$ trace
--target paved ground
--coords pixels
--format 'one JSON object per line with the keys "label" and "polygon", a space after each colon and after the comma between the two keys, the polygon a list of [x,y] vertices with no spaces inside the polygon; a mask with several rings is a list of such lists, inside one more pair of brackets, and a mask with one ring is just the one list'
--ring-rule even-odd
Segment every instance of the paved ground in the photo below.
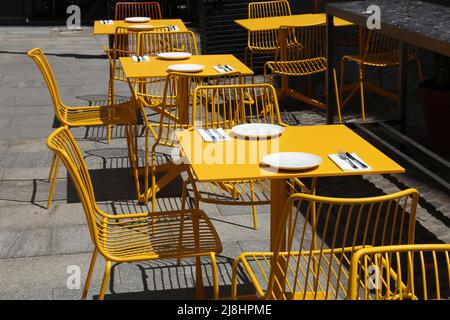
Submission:
{"label": "paved ground", "polygon": [[[88,34],[80,36],[62,36],[48,28],[0,28],[0,299],[79,299],[80,291],[66,286],[71,266],[80,266],[84,282],[92,248],[83,211],[72,185],[63,169],[59,174],[54,203],[50,210],[44,209],[50,185],[46,181],[51,161],[51,155],[44,142],[56,125],[50,99],[43,80],[35,64],[25,54],[29,49],[38,46],[44,50],[54,70],[63,99],[67,104],[80,105],[91,95],[102,97],[106,91],[108,65],[102,53],[102,48],[107,42],[106,37],[95,37]],[[332,178],[320,180],[319,193],[334,196],[362,196],[389,193],[409,187],[418,188],[422,196],[417,216],[417,242],[450,242],[450,198],[408,166],[408,173],[404,175],[367,176],[341,179]],[[88,130],[81,128],[73,131],[86,158],[93,180],[97,198],[105,210],[116,213],[138,212],[147,209],[135,202],[133,185],[127,170],[126,148],[122,133],[114,129],[114,138],[110,146],[104,142],[106,129]],[[179,267],[172,261],[122,265],[114,266],[107,298],[194,298],[194,271],[191,261],[186,261]],[[259,230],[251,230],[252,220],[249,208],[207,205],[203,207],[211,218],[220,235],[224,249],[219,261],[223,294],[227,293],[230,282],[230,261],[243,250],[264,250],[268,248],[269,224],[268,206],[259,208]],[[324,123],[324,114],[291,101],[282,101],[283,115],[299,125]],[[413,116],[409,124],[411,134],[420,141],[427,141],[413,83],[410,89],[411,108]],[[158,200],[158,210],[177,209],[180,203],[180,184],[174,183]],[[368,97],[370,118],[385,117],[394,109],[390,103]],[[95,297],[101,280],[103,260],[99,258],[89,298]],[[345,111],[347,119],[358,118],[358,107],[352,107]],[[125,86],[120,93],[129,95]]]}

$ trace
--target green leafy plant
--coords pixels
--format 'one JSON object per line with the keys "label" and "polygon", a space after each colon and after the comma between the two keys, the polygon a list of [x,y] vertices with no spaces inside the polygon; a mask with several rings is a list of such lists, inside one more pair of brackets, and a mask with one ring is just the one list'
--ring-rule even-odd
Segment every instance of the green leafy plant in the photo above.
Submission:
{"label": "green leafy plant", "polygon": [[432,78],[439,89],[446,90],[450,90],[450,57],[442,55],[436,54],[434,60],[432,74]]}

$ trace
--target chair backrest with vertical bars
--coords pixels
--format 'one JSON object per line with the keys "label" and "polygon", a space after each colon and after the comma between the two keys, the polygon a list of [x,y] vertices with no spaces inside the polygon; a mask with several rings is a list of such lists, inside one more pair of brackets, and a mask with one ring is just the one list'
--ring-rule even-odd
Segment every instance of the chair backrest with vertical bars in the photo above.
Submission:
{"label": "chair backrest with vertical bars", "polygon": [[[192,121],[192,113],[187,110],[183,110],[180,106],[182,100],[184,105],[190,107],[192,100],[194,90],[196,87],[206,83],[221,84],[240,83],[242,78],[241,74],[237,72],[210,77],[198,76],[194,74],[188,74],[172,72],[166,76],[164,83],[164,88],[162,94],[162,99],[160,103],[156,102],[154,98],[153,87],[153,80],[145,79],[137,80],[134,84],[134,92],[143,117],[144,122],[151,132],[155,139],[155,145],[176,146],[178,142],[174,134],[175,130],[190,128]],[[180,86],[181,82],[185,84]]]}
{"label": "chair backrest with vertical bars", "polygon": [[367,39],[367,43],[366,48],[364,53],[366,58],[380,56],[382,62],[391,60],[398,63],[400,56],[399,45],[399,41],[382,33],[375,30],[371,30],[368,34]]}
{"label": "chair backrest with vertical bars", "polygon": [[348,298],[354,300],[421,300],[450,299],[450,244],[418,244],[416,245],[399,245],[365,248],[357,251],[352,257],[350,270]]}
{"label": "chair backrest with vertical bars", "polygon": [[[396,193],[377,197],[356,199],[331,198],[305,194],[294,194],[289,198],[280,224],[273,256],[266,298],[298,299],[345,299],[347,294],[350,260],[353,253],[362,247],[413,243],[415,231],[415,218],[418,199],[418,193],[413,188]],[[276,292],[280,291],[283,286],[282,296],[276,296]],[[281,250],[285,240],[286,249]]]}
{"label": "chair backrest with vertical bars", "polygon": [[259,123],[282,124],[276,92],[273,86],[266,84],[229,84],[231,85],[200,86],[195,89],[193,107],[193,126],[196,127],[231,129],[233,126],[246,123]]}
{"label": "chair backrest with vertical bars", "polygon": [[275,62],[297,61],[321,58],[321,59],[325,59],[326,55],[326,26],[322,24],[312,26],[294,27],[282,26],[278,31],[278,38],[279,44],[275,56]]}
{"label": "chair backrest with vertical bars", "polygon": [[84,161],[83,156],[75,140],[69,130],[65,127],[61,127],[53,132],[47,139],[47,145],[51,150],[55,152],[65,165],[79,196],[84,209],[91,236],[94,242],[98,247],[98,226],[102,224],[102,220],[105,216],[97,208],[93,186],[88,169]]}
{"label": "chair backrest with vertical bars", "polygon": [[123,20],[128,17],[148,17],[152,19],[162,19],[162,14],[159,2],[117,2],[115,8],[115,20]]}
{"label": "chair backrest with vertical bars", "polygon": [[[250,2],[248,6],[248,19],[261,18],[280,16],[290,16],[291,14],[290,3],[286,0],[281,0],[277,1]],[[248,36],[248,44],[250,47],[267,48],[274,48],[277,43],[277,30],[265,30],[263,31],[249,31]]]}
{"label": "chair backrest with vertical bars", "polygon": [[65,118],[66,108],[61,99],[55,78],[54,74],[48,61],[43,52],[40,48],[34,48],[27,53],[28,56],[33,59],[38,66],[45,81],[49,91],[53,104],[56,117],[60,121],[62,125],[67,125]]}
{"label": "chair backrest with vertical bars", "polygon": [[159,53],[172,52],[187,52],[198,56],[198,50],[195,35],[192,31],[166,31],[156,30],[151,32],[141,32],[139,36],[139,46],[141,54],[151,56],[155,56]]}

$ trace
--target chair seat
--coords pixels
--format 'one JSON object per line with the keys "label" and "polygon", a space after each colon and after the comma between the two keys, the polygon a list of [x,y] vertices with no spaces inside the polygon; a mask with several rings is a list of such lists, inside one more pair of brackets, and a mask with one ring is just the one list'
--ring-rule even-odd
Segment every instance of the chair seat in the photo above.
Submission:
{"label": "chair seat", "polygon": [[[152,213],[144,214],[140,217],[130,218],[122,217],[118,220],[111,219],[106,223],[98,222],[100,245],[112,261],[131,261],[185,257],[208,255],[212,252],[221,253],[222,247],[219,238],[212,224],[204,212],[200,210],[184,210],[180,211]],[[195,218],[198,218],[198,229],[194,227]],[[195,230],[199,231],[197,236]]]}
{"label": "chair seat", "polygon": [[279,74],[291,76],[302,76],[314,74],[323,72],[327,70],[327,63],[326,58],[322,57],[317,58],[300,60],[290,61],[270,61],[266,63],[266,67],[270,69],[273,74]]}
{"label": "chair seat", "polygon": [[[388,52],[384,52],[376,54],[370,54],[365,57],[361,55],[347,55],[342,58],[344,59],[353,61],[359,64],[363,64],[368,66],[381,67],[395,66],[400,64],[400,51],[390,51]],[[413,61],[417,58],[414,54],[408,54],[408,62]]]}
{"label": "chair seat", "polygon": [[254,53],[267,54],[274,54],[279,47],[280,46],[275,45],[259,46],[255,46],[251,45],[253,46],[248,46],[248,50],[249,50]]}
{"label": "chair seat", "polygon": [[[287,269],[285,292],[282,299],[293,300],[322,300],[326,299],[337,300],[341,300],[346,299],[348,284],[348,272],[350,264],[351,254],[360,247],[337,248],[333,250],[329,249],[297,252],[291,252],[289,260],[286,259],[290,255],[286,252],[280,254],[280,264],[289,262]],[[253,284],[257,290],[259,299],[263,297],[266,291],[270,275],[273,252],[260,252],[254,253],[248,252],[240,255],[239,259],[250,279],[253,279]],[[297,263],[298,259],[300,262],[297,270]]]}
{"label": "chair seat", "polygon": [[[196,181],[196,186],[199,192],[200,200],[204,202],[220,203],[224,203],[228,204],[233,203],[238,203],[242,205],[263,204],[269,204],[271,199],[270,192],[270,180],[257,180],[251,181],[245,180],[247,181],[219,182],[200,182]],[[252,188],[254,192],[252,196]]]}
{"label": "chair seat", "polygon": [[127,102],[110,106],[100,106],[78,107],[68,107],[60,111],[65,121],[70,126],[81,126],[104,125],[114,125],[135,123],[137,120],[136,113],[132,107],[133,106],[131,102]]}

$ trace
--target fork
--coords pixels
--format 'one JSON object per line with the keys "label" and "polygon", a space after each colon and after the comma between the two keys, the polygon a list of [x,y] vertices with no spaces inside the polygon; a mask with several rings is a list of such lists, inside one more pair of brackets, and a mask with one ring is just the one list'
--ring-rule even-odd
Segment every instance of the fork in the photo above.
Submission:
{"label": "fork", "polygon": [[351,165],[353,169],[358,169],[358,166],[357,166],[346,156],[345,151],[341,150],[338,150],[338,155],[340,159],[346,161]]}
{"label": "fork", "polygon": [[220,63],[219,63],[216,65],[220,68],[221,68],[227,72],[231,72],[232,71],[227,65],[223,65]]}

